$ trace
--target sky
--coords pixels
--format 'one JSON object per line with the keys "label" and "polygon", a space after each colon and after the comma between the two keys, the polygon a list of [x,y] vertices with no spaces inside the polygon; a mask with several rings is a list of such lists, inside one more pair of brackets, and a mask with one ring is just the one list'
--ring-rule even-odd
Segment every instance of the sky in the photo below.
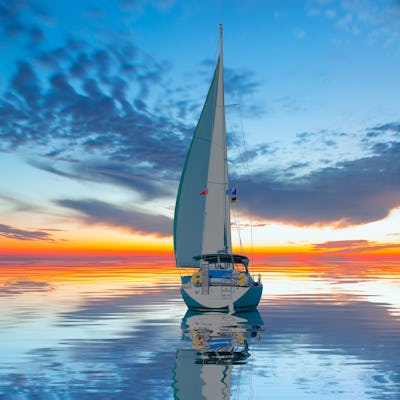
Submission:
{"label": "sky", "polygon": [[400,80],[398,76],[400,56],[400,1],[390,0],[314,0],[302,1],[220,0],[185,1],[171,0],[82,0],[78,2],[39,0],[0,0],[0,263],[11,263],[26,259],[147,254],[172,254],[172,230],[175,199],[184,159],[209,86],[218,53],[218,21],[223,22],[226,104],[230,181],[238,186],[238,204],[232,211],[233,239],[236,251],[253,248],[253,252],[287,261],[287,257],[359,258],[400,260]]}

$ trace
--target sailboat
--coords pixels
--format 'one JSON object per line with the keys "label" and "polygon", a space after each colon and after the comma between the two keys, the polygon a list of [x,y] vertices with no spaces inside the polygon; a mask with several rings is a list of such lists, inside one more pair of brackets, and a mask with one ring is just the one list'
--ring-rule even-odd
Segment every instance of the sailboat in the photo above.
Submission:
{"label": "sailboat", "polygon": [[202,311],[207,310],[233,311],[240,312],[254,310],[259,303],[263,288],[260,278],[255,281],[248,270],[249,260],[246,256],[232,253],[230,211],[233,189],[229,187],[228,176],[227,149],[225,115],[222,40],[222,25],[219,24],[219,55],[210,87],[187,154],[180,181],[176,202],[174,220],[174,250],[177,268],[193,268],[192,274],[181,274],[181,293],[184,301],[189,309]]}

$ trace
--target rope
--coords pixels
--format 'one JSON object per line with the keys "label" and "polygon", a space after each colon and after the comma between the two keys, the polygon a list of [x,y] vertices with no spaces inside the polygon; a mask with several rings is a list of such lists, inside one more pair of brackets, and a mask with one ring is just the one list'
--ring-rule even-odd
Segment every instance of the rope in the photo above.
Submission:
{"label": "rope", "polygon": [[[245,182],[251,182],[250,170],[247,157],[247,150],[244,131],[244,125],[242,115],[241,104],[231,104],[228,106],[235,106],[239,107],[240,126],[241,136],[241,143],[237,145],[237,150],[239,155],[239,159],[244,171],[244,176],[246,177]],[[251,198],[250,196],[249,201],[250,237],[251,245],[250,243],[251,253],[251,263],[254,264],[254,257],[253,234],[253,224]],[[242,242],[240,232],[240,227],[239,214],[237,204],[236,206],[236,217],[234,218],[238,233],[240,245],[240,249],[242,250]],[[233,125],[227,112],[227,121],[231,131],[233,131]]]}

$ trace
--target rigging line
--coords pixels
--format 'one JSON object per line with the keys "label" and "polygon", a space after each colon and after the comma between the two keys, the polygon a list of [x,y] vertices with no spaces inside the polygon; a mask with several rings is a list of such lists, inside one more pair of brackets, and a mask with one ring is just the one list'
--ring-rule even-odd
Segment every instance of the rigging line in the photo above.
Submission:
{"label": "rigging line", "polygon": [[[244,171],[244,175],[245,175],[248,181],[250,181],[250,172],[248,164],[247,155],[247,150],[246,143],[244,137],[244,127],[242,115],[241,111],[241,107],[240,103],[234,103],[226,105],[225,104],[225,108],[230,107],[239,107],[240,126],[242,141],[241,145],[237,144],[236,145],[237,151],[239,154],[239,158],[242,165]],[[226,117],[230,126],[230,130],[233,132],[234,131],[233,127],[233,123],[231,121],[229,117],[229,114],[227,112]],[[242,149],[243,146],[243,151]]]}
{"label": "rigging line", "polygon": [[240,251],[241,253],[243,250],[243,245],[240,230],[240,224],[239,213],[238,209],[237,202],[236,203],[233,207],[234,213],[234,221],[239,239]]}
{"label": "rigging line", "polygon": [[[250,168],[248,162],[248,153],[245,139],[243,118],[242,116],[241,103],[235,103],[233,104],[229,104],[228,107],[237,106],[239,109],[240,124],[241,136],[241,144],[236,145],[239,156],[240,163],[243,168],[244,175],[246,178],[243,182],[251,182]],[[249,206],[248,211],[250,222],[250,230],[251,252],[251,262],[254,263],[254,258],[253,235],[253,225],[251,197],[250,196],[249,202]],[[232,122],[228,114],[226,115],[228,122],[231,131],[234,131]],[[236,221],[237,225],[238,232],[239,234],[239,225]],[[239,236],[240,239],[240,233]]]}
{"label": "rigging line", "polygon": [[[236,229],[239,241],[240,251],[241,253],[243,250],[243,244],[241,236],[240,228],[240,224],[239,209],[238,207],[237,202],[233,205],[231,203],[231,208],[233,211],[233,219]],[[234,128],[229,113],[226,113],[226,121],[229,128],[229,131],[234,132]],[[231,104],[227,107],[235,106],[239,105],[237,104]],[[240,149],[238,149],[238,150],[240,154]],[[237,189],[237,184],[236,186],[236,191]],[[228,200],[231,202],[231,199]]]}
{"label": "rigging line", "polygon": [[[251,182],[250,170],[249,168],[247,156],[248,154],[245,140],[244,131],[244,127],[242,115],[242,111],[239,103],[239,112],[241,124],[242,138],[243,147],[244,151],[243,160],[245,167],[245,172],[247,176],[249,184]],[[250,227],[251,249],[251,263],[254,264],[254,256],[253,235],[253,227],[252,206],[252,198],[250,195],[249,200],[249,209]]]}
{"label": "rigging line", "polygon": [[242,140],[243,152],[240,153],[242,160],[245,172],[245,174],[247,177],[249,182],[251,181],[250,177],[250,173],[247,156],[248,154],[244,133],[244,127],[242,115],[241,105],[239,103],[239,110],[240,122],[241,126]]}
{"label": "rigging line", "polygon": [[[239,237],[240,251],[241,253],[243,250],[243,245],[241,235],[240,218],[239,213],[239,209],[237,203],[237,199],[235,204],[236,216],[236,221],[235,221],[237,229],[238,237]],[[238,185],[236,185],[236,196],[238,196]]]}

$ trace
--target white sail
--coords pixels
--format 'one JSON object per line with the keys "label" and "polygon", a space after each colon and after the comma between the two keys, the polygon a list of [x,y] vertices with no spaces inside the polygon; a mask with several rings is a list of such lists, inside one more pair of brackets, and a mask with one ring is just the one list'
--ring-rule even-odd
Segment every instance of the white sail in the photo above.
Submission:
{"label": "white sail", "polygon": [[174,247],[177,266],[182,267],[194,266],[193,257],[202,254],[212,254],[220,252],[231,253],[230,212],[229,198],[226,194],[228,187],[228,174],[227,161],[223,71],[222,48],[222,31],[220,28],[220,53],[211,85],[199,120],[192,141],[185,163],[180,183],[175,210],[174,225]]}

